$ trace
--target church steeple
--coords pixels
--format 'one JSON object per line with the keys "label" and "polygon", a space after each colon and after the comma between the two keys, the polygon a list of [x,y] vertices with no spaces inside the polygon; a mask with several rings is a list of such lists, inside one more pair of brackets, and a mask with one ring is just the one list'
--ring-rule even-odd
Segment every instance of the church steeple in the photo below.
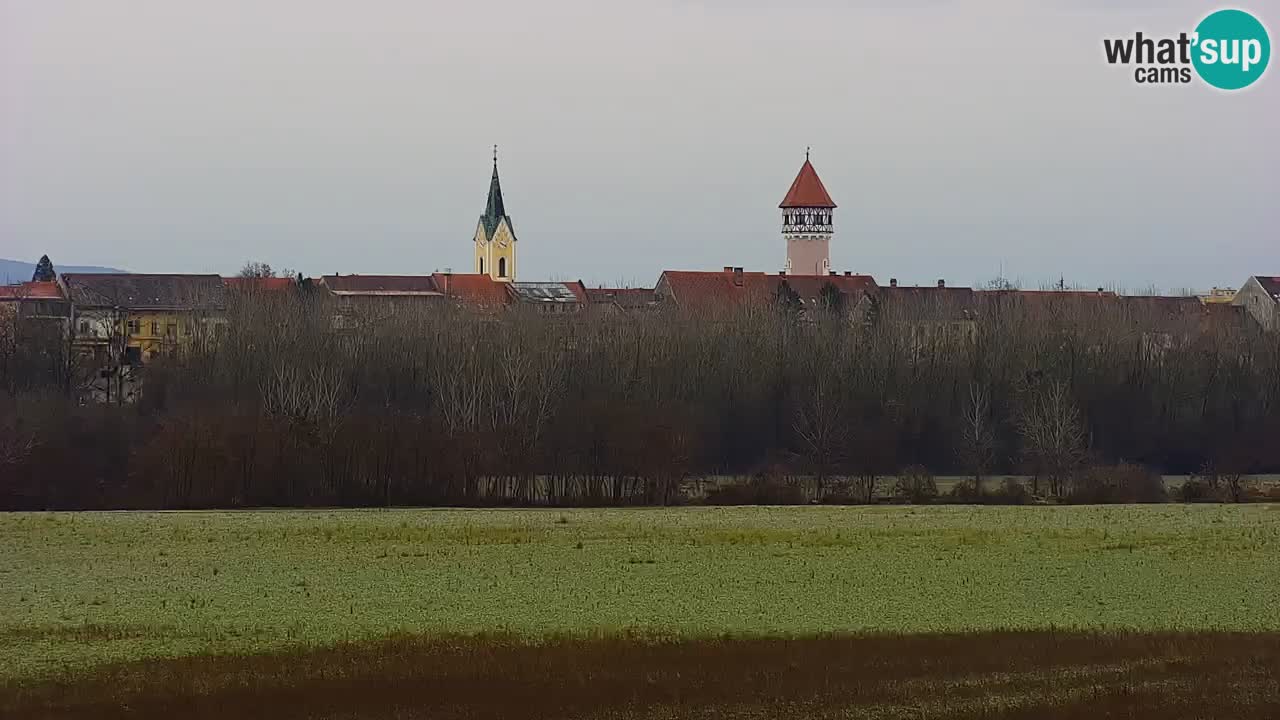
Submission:
{"label": "church steeple", "polygon": [[485,218],[500,218],[505,216],[505,211],[502,196],[497,161],[497,147],[495,144],[494,148],[493,165],[493,169],[485,214]]}
{"label": "church steeple", "polygon": [[480,217],[474,240],[475,248],[475,266],[478,273],[487,274],[497,280],[513,280],[515,276],[515,235],[510,217],[506,214],[497,165],[497,145],[493,150],[493,170],[485,210]]}

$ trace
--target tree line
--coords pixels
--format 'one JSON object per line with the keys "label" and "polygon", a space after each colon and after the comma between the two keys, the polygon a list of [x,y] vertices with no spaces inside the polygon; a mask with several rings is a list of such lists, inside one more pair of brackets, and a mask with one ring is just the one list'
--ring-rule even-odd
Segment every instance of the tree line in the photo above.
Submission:
{"label": "tree line", "polygon": [[[15,316],[0,320],[0,507],[6,509],[545,504],[667,504],[686,501],[692,478],[748,476],[757,488],[790,487],[809,501],[871,502],[892,489],[917,502],[929,499],[933,473],[969,476],[964,496],[975,501],[1009,491],[988,481],[988,475],[1029,475],[1032,495],[1069,500],[1131,499],[1154,473],[1199,474],[1240,500],[1241,477],[1280,468],[1280,339],[1239,324],[1213,324],[1065,301],[1054,306],[992,305],[972,319],[935,307],[860,303],[855,315],[832,301],[798,313],[791,301],[710,313],[664,309],[646,313],[549,316],[515,310],[485,315],[447,306],[335,331],[329,301],[313,293],[243,293],[231,299],[224,336],[145,367],[135,403],[78,402],[76,377],[92,377],[58,334],[27,327]],[[773,497],[720,492],[711,501]]]}

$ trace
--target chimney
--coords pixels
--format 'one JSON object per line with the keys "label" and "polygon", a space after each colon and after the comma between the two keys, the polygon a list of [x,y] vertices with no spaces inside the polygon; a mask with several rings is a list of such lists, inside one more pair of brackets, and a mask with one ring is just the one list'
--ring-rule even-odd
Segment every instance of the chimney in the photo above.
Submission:
{"label": "chimney", "polygon": [[735,269],[731,266],[724,266],[723,268],[723,272],[727,274],[732,273]]}
{"label": "chimney", "polygon": [[830,271],[829,274],[831,276],[838,276],[838,272],[836,271]]}
{"label": "chimney", "polygon": [[939,279],[937,282],[937,287],[940,288],[944,288],[946,287],[944,279]]}
{"label": "chimney", "polygon": [[890,287],[894,287],[894,288],[898,287],[898,282],[896,278],[890,278]]}
{"label": "chimney", "polygon": [[780,277],[786,277],[786,271],[784,270],[785,271],[780,271],[779,274]]}
{"label": "chimney", "polygon": [[852,273],[851,271],[844,271],[844,276],[847,277],[851,277]]}
{"label": "chimney", "polygon": [[743,284],[743,271],[741,267],[732,267],[733,279],[733,285],[741,287]]}

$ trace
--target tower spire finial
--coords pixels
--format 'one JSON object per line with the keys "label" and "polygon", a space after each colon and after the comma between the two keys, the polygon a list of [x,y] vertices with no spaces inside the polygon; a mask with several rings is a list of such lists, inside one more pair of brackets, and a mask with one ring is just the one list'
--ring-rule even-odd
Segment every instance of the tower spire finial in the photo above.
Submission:
{"label": "tower spire finial", "polygon": [[806,161],[809,161],[810,157],[810,152],[811,148],[810,146],[806,146]]}
{"label": "tower spire finial", "polygon": [[494,143],[493,148],[493,161],[496,168],[498,157],[498,145]]}

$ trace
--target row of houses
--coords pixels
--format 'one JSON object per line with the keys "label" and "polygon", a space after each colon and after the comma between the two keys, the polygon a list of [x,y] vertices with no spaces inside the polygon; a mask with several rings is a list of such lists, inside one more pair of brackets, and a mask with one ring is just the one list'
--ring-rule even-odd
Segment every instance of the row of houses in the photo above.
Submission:
{"label": "row of houses", "polygon": [[315,278],[228,278],[210,274],[69,274],[0,288],[0,313],[56,328],[83,354],[126,365],[139,365],[218,335],[226,325],[228,303],[239,293],[313,292],[328,299],[334,328],[347,329],[380,323],[397,316],[453,305],[487,313],[517,309],[545,315],[566,316],[588,313],[633,313],[675,308],[706,313],[787,303],[803,316],[820,307],[859,321],[878,315],[916,324],[932,332],[963,332],[991,309],[1012,304],[1049,313],[1069,307],[1077,312],[1195,322],[1203,326],[1249,324],[1266,331],[1280,331],[1280,276],[1252,276],[1228,302],[1191,296],[1126,296],[1106,291],[983,289],[949,286],[942,280],[929,286],[880,285],[870,275],[832,272],[827,275],[794,275],[746,271],[729,265],[718,271],[663,271],[653,288],[593,288],[580,281],[536,282],[503,282],[485,274],[436,273],[420,275],[328,275]]}

